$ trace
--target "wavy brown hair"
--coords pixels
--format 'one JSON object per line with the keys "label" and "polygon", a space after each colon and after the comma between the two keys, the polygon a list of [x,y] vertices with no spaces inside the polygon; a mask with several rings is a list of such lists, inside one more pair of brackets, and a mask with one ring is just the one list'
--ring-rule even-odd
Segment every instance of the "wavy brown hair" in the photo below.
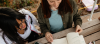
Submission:
{"label": "wavy brown hair", "polygon": [[[58,14],[60,14],[61,15],[64,11],[65,15],[67,12],[71,12],[72,14],[73,10],[72,7],[69,1],[70,0],[62,0],[62,1],[59,6],[58,9]],[[48,4],[47,0],[42,0],[41,5],[42,3],[42,7],[43,11],[42,9],[44,16],[44,18],[50,18],[51,16],[51,11],[49,3]]]}

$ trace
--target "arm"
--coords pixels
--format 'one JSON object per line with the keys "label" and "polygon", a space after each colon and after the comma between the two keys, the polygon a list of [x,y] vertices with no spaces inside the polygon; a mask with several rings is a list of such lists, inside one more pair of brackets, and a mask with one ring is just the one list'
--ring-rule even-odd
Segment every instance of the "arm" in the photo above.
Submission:
{"label": "arm", "polygon": [[76,32],[81,33],[83,31],[81,27],[82,23],[82,19],[81,19],[79,14],[78,13],[78,9],[76,4],[74,0],[73,2],[73,10],[74,14],[73,18],[74,24],[76,28]]}
{"label": "arm", "polygon": [[74,13],[73,20],[76,28],[77,25],[81,26],[82,24],[82,19],[81,19],[79,14],[78,13],[78,9],[76,4],[74,0],[73,3],[73,11]]}
{"label": "arm", "polygon": [[53,42],[53,38],[52,34],[51,34],[49,29],[48,28],[44,18],[43,15],[41,7],[41,4],[37,11],[38,15],[38,21],[40,25],[41,30],[43,34],[43,36],[44,34],[46,39],[48,40],[46,41]]}
{"label": "arm", "polygon": [[44,35],[45,35],[46,32],[50,32],[48,29],[47,24],[46,26],[45,20],[43,16],[42,9],[41,5],[40,5],[37,11],[38,15],[38,22],[40,25],[41,30]]}

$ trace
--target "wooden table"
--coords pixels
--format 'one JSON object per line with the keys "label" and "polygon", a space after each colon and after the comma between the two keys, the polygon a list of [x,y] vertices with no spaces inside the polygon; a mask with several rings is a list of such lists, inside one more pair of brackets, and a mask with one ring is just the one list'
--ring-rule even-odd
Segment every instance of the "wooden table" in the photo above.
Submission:
{"label": "wooden table", "polygon": [[[100,21],[97,19],[94,20],[89,22],[83,23],[81,27],[83,30],[83,32],[79,34],[82,35],[83,35],[86,43],[87,44],[91,41],[96,41],[96,44],[100,44]],[[62,38],[66,37],[66,34],[70,32],[75,32],[75,28],[71,28],[64,30],[57,33],[53,34],[53,38],[56,39]],[[45,38],[44,36],[43,38],[41,38],[37,40],[33,41],[27,44],[33,44],[35,42],[39,42],[45,44],[52,44],[48,42]]]}

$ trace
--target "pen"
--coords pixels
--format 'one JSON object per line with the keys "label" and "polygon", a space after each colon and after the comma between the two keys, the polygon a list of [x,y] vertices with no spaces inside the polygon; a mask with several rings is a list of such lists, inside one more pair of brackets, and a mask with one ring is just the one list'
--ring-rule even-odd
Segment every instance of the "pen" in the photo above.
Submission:
{"label": "pen", "polygon": [[92,42],[95,44],[95,41]]}

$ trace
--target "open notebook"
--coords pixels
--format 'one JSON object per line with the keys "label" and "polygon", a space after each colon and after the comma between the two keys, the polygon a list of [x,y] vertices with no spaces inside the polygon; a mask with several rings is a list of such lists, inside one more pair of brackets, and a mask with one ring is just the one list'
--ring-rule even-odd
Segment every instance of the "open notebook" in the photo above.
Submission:
{"label": "open notebook", "polygon": [[52,44],[86,44],[84,39],[82,35],[79,35],[79,34],[75,32],[70,32],[72,33],[68,33],[65,38],[57,39],[53,40]]}

